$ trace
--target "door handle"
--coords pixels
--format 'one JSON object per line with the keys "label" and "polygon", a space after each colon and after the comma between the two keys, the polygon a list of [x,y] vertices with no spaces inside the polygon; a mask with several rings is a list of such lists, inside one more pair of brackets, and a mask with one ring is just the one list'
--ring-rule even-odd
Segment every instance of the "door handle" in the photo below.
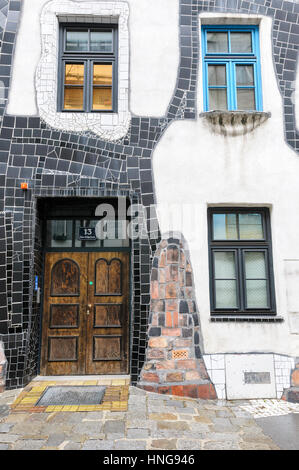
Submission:
{"label": "door handle", "polygon": [[87,307],[86,314],[89,315],[90,314],[90,310],[92,307],[91,303],[90,305],[89,303]]}

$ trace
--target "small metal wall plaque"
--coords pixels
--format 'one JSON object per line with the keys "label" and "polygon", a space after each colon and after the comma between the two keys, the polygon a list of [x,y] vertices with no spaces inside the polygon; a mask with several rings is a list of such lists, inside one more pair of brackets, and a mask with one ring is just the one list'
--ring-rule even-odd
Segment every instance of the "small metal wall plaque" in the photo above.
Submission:
{"label": "small metal wall plaque", "polygon": [[79,239],[84,241],[85,240],[93,241],[97,240],[95,227],[91,228],[81,227],[79,229]]}
{"label": "small metal wall plaque", "polygon": [[270,372],[244,372],[244,376],[245,384],[271,384],[271,379]]}

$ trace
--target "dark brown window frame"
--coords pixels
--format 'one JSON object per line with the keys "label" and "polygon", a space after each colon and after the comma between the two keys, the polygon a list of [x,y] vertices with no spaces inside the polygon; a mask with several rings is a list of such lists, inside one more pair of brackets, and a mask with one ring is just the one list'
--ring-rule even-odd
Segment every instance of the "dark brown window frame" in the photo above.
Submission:
{"label": "dark brown window frame", "polygon": [[[118,24],[114,23],[110,24],[104,23],[60,23],[59,28],[59,52],[58,75],[57,106],[58,112],[69,113],[118,113]],[[66,29],[81,30],[104,30],[112,30],[113,36],[113,46],[111,52],[105,52],[83,51],[78,52],[74,51],[66,51],[65,45],[66,43]],[[92,82],[93,64],[112,64],[112,108],[108,110],[92,110],[92,104],[93,84]],[[73,63],[84,64],[83,106],[83,109],[64,109],[65,67],[66,63]]]}
{"label": "dark brown window frame", "polygon": [[[209,254],[210,303],[211,307],[211,317],[224,316],[228,317],[233,316],[258,316],[276,316],[275,286],[273,264],[270,213],[268,208],[254,207],[208,207],[208,232]],[[213,240],[213,214],[217,213],[260,213],[262,216],[264,235],[264,239],[258,240]],[[235,251],[237,294],[238,308],[216,308],[214,265],[214,251]],[[267,275],[267,281],[268,308],[246,308],[246,301],[245,272],[245,266],[243,258],[246,251],[261,251],[265,252]]]}

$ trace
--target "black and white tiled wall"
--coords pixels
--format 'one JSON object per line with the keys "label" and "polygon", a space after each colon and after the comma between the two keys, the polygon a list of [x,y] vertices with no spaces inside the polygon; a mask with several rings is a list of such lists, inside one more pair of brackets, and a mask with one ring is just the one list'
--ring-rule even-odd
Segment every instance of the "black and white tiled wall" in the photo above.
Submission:
{"label": "black and white tiled wall", "polygon": [[[1,53],[0,58],[0,114],[2,118],[0,132],[0,338],[4,343],[8,361],[7,388],[22,387],[37,373],[40,329],[40,313],[33,288],[34,274],[42,273],[41,240],[39,218],[36,208],[36,197],[99,197],[125,195],[133,201],[145,205],[149,237],[134,242],[132,252],[133,280],[131,356],[131,370],[132,382],[136,383],[145,358],[146,336],[150,299],[150,283],[151,261],[159,239],[159,231],[155,211],[150,209],[155,202],[154,186],[151,160],[153,150],[169,124],[175,119],[197,119],[196,91],[199,51],[198,15],[203,12],[241,13],[266,15],[273,18],[273,59],[284,108],[285,140],[297,153],[299,149],[299,136],[295,122],[295,108],[292,98],[296,76],[299,41],[299,3],[293,1],[273,0],[180,0],[180,18],[179,27],[181,55],[176,87],[164,118],[133,117],[127,135],[114,142],[104,140],[90,132],[67,132],[50,127],[38,117],[23,116],[7,115],[6,108],[12,71],[14,49],[22,7],[22,0],[0,0]],[[29,182],[29,190],[24,192],[20,187],[22,181]]]}

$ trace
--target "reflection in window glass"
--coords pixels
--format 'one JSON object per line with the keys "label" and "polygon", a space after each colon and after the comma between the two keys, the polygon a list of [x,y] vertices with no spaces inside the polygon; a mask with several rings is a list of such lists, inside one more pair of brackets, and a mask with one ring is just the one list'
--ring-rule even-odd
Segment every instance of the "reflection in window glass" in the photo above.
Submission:
{"label": "reflection in window glass", "polygon": [[227,251],[222,252],[214,251],[215,275],[215,286],[216,308],[237,308],[237,289],[236,274],[235,257],[235,253]]}
{"label": "reflection in window glass", "polygon": [[253,86],[254,84],[254,70],[253,65],[236,65],[236,81],[237,85],[244,86]]}
{"label": "reflection in window glass", "polygon": [[238,239],[237,224],[237,214],[231,213],[233,214],[213,214],[213,228],[214,240],[229,240]]}
{"label": "reflection in window glass", "polygon": [[224,65],[209,65],[208,68],[209,86],[226,86],[226,66]]}
{"label": "reflection in window glass", "polygon": [[227,110],[227,94],[226,89],[214,89],[210,88],[209,91],[209,109],[212,110]]}
{"label": "reflection in window glass", "polygon": [[52,220],[47,222],[47,246],[52,247],[72,247],[72,220]]}
{"label": "reflection in window glass", "polygon": [[245,239],[255,240],[264,239],[262,220],[262,214],[246,213],[248,214],[239,214],[239,221],[240,239],[246,240]]}
{"label": "reflection in window glass", "polygon": [[66,51],[73,52],[88,51],[88,31],[73,31],[67,30],[66,33]]}
{"label": "reflection in window glass", "polygon": [[208,53],[223,53],[228,52],[228,34],[225,32],[208,32],[207,35],[207,47]]}
{"label": "reflection in window glass", "polygon": [[83,108],[83,103],[84,99],[83,94],[83,87],[65,87],[64,94],[64,109],[67,110],[82,110]]}
{"label": "reflection in window glass", "polygon": [[256,107],[255,102],[255,93],[254,89],[237,89],[237,108],[238,110],[251,111],[255,110]]}
{"label": "reflection in window glass", "polygon": [[267,283],[265,252],[246,252],[245,256],[246,289],[247,304],[247,308],[268,308]]}
{"label": "reflection in window glass", "polygon": [[93,53],[95,51],[104,52],[111,52],[113,44],[112,43],[112,31],[91,31],[90,34],[90,49]]}
{"label": "reflection in window glass", "polygon": [[252,51],[252,42],[251,33],[249,32],[231,32],[230,34],[231,48],[231,52],[234,53],[251,53]]}

